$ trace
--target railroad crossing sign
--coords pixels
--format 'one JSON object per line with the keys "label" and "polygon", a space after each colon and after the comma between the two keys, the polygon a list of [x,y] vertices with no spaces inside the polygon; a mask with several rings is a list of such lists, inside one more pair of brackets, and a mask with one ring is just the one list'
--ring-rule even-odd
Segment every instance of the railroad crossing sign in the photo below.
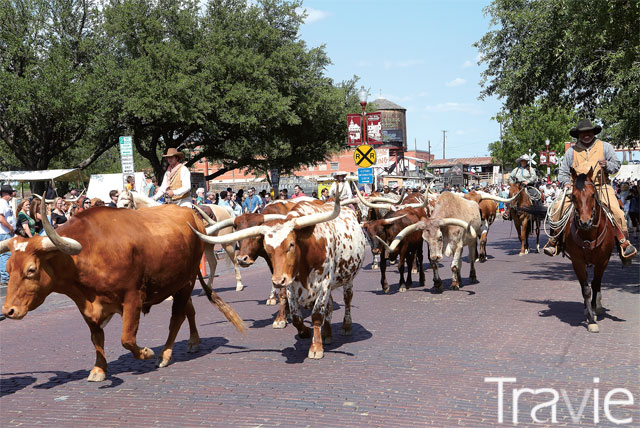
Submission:
{"label": "railroad crossing sign", "polygon": [[369,167],[376,163],[376,153],[372,146],[366,145],[361,145],[355,148],[354,155],[354,161],[357,166],[364,168]]}

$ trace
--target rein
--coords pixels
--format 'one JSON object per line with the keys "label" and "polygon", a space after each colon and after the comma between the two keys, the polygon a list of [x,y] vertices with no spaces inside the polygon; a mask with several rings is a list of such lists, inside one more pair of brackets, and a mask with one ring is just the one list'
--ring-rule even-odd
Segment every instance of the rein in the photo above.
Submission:
{"label": "rein", "polygon": [[[576,243],[582,242],[582,248],[584,253],[584,257],[586,260],[586,251],[592,251],[603,243],[606,236],[607,229],[606,224],[594,240],[587,240],[581,237],[577,226],[578,220],[578,212],[574,210],[573,220],[571,223],[570,230],[571,236]],[[594,183],[584,183],[594,187],[594,197],[595,201],[593,206],[592,219],[597,215],[598,217],[597,223],[593,224],[587,229],[581,229],[584,231],[590,231],[599,228],[602,217],[607,216],[600,200],[598,192]]]}

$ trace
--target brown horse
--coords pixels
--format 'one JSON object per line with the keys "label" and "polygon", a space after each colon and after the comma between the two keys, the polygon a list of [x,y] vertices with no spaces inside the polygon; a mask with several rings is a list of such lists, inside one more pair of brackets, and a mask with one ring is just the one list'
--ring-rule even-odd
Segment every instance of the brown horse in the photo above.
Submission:
{"label": "brown horse", "polygon": [[[598,196],[592,176],[592,169],[586,174],[578,174],[571,168],[572,180],[574,184],[571,198],[574,206],[574,213],[564,231],[564,250],[572,262],[573,268],[580,283],[584,300],[589,332],[598,332],[599,330],[594,314],[602,314],[601,295],[601,280],[610,258],[615,242],[615,234],[614,227],[607,217]],[[588,281],[587,266],[594,265],[593,279],[590,287]]]}
{"label": "brown horse", "polygon": [[511,183],[509,190],[509,198],[517,197],[511,204],[510,210],[513,223],[518,235],[521,245],[519,257],[529,253],[528,237],[535,225],[536,237],[536,246],[537,252],[540,252],[539,242],[540,232],[540,218],[534,214],[534,205],[526,189],[527,186],[522,183]]}

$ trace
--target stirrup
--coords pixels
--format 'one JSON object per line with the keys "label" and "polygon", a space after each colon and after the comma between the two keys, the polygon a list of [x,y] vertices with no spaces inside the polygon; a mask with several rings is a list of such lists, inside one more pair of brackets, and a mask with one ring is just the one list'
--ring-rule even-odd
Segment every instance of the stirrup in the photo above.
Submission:
{"label": "stirrup", "polygon": [[543,249],[543,253],[551,257],[556,256],[558,253],[558,245],[556,242],[555,244],[550,242],[549,240]]}
{"label": "stirrup", "polygon": [[[620,242],[620,248],[622,257],[629,259],[636,255],[637,254],[637,250],[636,249],[628,240],[623,238]],[[628,245],[624,246],[623,245],[624,243],[628,243]],[[627,253],[628,249],[629,251],[627,255]]]}

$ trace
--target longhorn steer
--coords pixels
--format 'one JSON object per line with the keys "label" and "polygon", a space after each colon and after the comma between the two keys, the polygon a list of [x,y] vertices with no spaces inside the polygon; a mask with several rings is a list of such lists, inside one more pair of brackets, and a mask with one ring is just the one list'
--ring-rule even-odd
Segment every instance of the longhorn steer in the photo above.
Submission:
{"label": "longhorn steer", "polygon": [[482,229],[479,241],[479,250],[478,259],[482,262],[486,261],[487,257],[486,248],[488,232],[495,219],[497,209],[497,205],[496,201],[501,202],[509,202],[513,200],[499,197],[483,192],[472,191],[464,195],[464,198],[478,203],[482,222]]}
{"label": "longhorn steer", "polygon": [[[140,211],[100,207],[80,212],[64,225],[55,230],[48,221],[42,204],[41,214],[47,237],[37,236],[29,239],[15,238],[0,242],[0,252],[12,251],[6,267],[11,277],[2,311],[9,319],[21,319],[29,312],[41,305],[50,293],[55,292],[67,295],[75,302],[89,327],[96,352],[96,362],[88,377],[88,381],[102,381],[106,378],[107,364],[104,349],[104,327],[115,313],[122,315],[122,330],[121,343],[137,359],[150,359],[155,355],[151,349],[138,347],[136,336],[141,312],[147,314],[151,306],[162,302],[169,296],[173,296],[172,310],[168,337],[157,363],[160,368],[169,364],[176,336],[186,316],[190,329],[188,352],[196,352],[200,341],[195,322],[195,312],[191,299],[191,295],[204,246],[186,224],[204,232],[204,226],[190,209],[171,205],[145,209]],[[241,332],[245,328],[240,317],[209,288],[208,297]]]}
{"label": "longhorn steer", "polygon": [[[345,312],[342,328],[343,335],[351,335],[352,323],[350,309],[353,292],[353,280],[364,260],[365,238],[354,212],[349,209],[340,210],[340,202],[336,200],[333,205],[325,204],[320,206],[305,202],[297,204],[287,216],[286,220],[275,220],[221,237],[214,237],[198,234],[207,243],[221,243],[225,239],[238,240],[262,234],[264,241],[263,246],[273,264],[272,283],[279,288],[286,288],[293,322],[301,337],[314,337],[308,354],[309,358],[318,359],[323,357],[323,335],[325,344],[331,342],[331,326],[332,304],[331,291],[336,288],[343,287],[344,294]],[[312,310],[312,318],[313,330],[305,326],[300,310],[300,305]]]}
{"label": "longhorn steer", "polygon": [[424,218],[419,222],[403,229],[388,248],[390,252],[395,250],[405,237],[418,230],[422,230],[422,237],[428,243],[430,263],[434,273],[434,285],[437,291],[441,290],[442,284],[438,271],[438,262],[442,260],[443,252],[447,257],[454,255],[451,265],[452,275],[452,289],[457,290],[462,282],[461,277],[462,251],[465,244],[469,249],[469,260],[471,265],[470,278],[471,282],[477,282],[477,278],[474,265],[477,251],[477,236],[481,226],[481,219],[477,203],[459,197],[450,192],[445,192],[439,196],[430,218]]}
{"label": "longhorn steer", "polygon": [[[379,240],[390,244],[401,230],[411,224],[418,222],[425,214],[425,210],[421,208],[406,208],[398,211],[387,213],[384,219],[365,222],[362,226],[374,255],[380,255],[381,286],[384,292],[388,293],[390,288],[386,278],[386,263],[385,248]],[[404,292],[411,287],[412,281],[411,277],[414,258],[419,271],[420,286],[424,286],[425,278],[423,264],[423,241],[421,233],[418,231],[406,237],[396,252],[400,255],[398,268],[400,274],[399,291]],[[405,282],[404,271],[405,259],[407,263],[407,277]],[[389,257],[393,257],[394,253],[389,253]]]}

